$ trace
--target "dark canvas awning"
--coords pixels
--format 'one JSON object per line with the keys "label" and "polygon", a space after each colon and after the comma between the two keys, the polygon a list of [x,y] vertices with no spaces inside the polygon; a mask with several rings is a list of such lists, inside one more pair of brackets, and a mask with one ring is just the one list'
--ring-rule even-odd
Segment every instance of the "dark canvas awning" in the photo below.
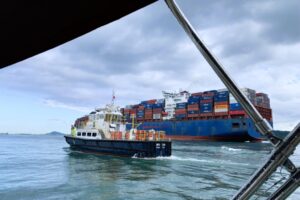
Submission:
{"label": "dark canvas awning", "polygon": [[154,2],[156,0],[120,0],[98,1],[92,0],[70,1],[48,0],[41,0],[37,1],[33,0],[22,1],[16,0],[5,0],[0,2],[0,46],[1,50],[0,63],[0,68],[2,68],[20,61],[57,46],[73,39],[135,11]]}

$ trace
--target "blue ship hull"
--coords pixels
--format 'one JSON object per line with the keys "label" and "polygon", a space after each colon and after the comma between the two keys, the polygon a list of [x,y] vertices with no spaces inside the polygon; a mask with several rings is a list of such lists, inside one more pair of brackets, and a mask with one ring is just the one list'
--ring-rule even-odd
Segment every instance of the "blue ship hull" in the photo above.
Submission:
{"label": "blue ship hull", "polygon": [[[253,122],[248,118],[238,118],[234,119],[218,119],[196,120],[192,120],[174,121],[170,120],[160,121],[142,122],[137,128],[139,130],[148,130],[153,129],[157,131],[165,131],[167,138],[174,140],[209,140],[232,141],[249,141],[260,140],[264,139],[262,135],[258,132],[257,132]],[[131,129],[131,124],[127,124],[127,129]]]}
{"label": "blue ship hull", "polygon": [[172,146],[171,141],[146,141],[124,140],[110,140],[88,139],[78,138],[70,136],[65,136],[66,141],[71,147],[71,148],[80,150],[84,152],[95,153],[115,155],[119,156],[134,157],[132,156],[139,157],[146,157],[171,156]]}

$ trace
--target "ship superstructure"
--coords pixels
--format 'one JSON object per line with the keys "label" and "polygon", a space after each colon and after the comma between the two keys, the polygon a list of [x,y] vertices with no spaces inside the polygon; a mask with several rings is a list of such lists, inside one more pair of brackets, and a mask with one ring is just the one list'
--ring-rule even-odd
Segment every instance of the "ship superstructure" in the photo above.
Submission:
{"label": "ship superstructure", "polygon": [[[122,124],[122,113],[120,112],[120,108],[114,105],[115,104],[110,104],[103,108],[98,108],[91,112],[91,113],[76,120],[74,125],[77,130],[77,136],[80,137],[89,137],[96,139],[111,139],[112,137],[112,133],[119,132],[125,133],[125,126],[123,122]],[[91,136],[92,133],[92,137]]]}

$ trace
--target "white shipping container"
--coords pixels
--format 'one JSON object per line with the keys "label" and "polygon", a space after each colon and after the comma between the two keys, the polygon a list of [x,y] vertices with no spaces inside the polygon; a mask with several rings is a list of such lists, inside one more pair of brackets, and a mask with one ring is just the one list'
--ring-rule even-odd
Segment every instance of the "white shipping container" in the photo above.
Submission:
{"label": "white shipping container", "polygon": [[229,90],[226,88],[221,88],[223,89],[218,89],[217,92],[224,92]]}
{"label": "white shipping container", "polygon": [[228,108],[219,108],[217,109],[216,109],[213,111],[217,113],[218,112],[228,112]]}
{"label": "white shipping container", "polygon": [[153,119],[161,119],[161,114],[159,113],[157,114],[153,114]]}
{"label": "white shipping container", "polygon": [[214,107],[214,111],[215,113],[222,112],[228,112],[229,107],[227,103],[226,105],[215,105]]}
{"label": "white shipping container", "polygon": [[235,103],[237,103],[237,101],[231,93],[230,92],[229,98],[229,102],[230,104]]}

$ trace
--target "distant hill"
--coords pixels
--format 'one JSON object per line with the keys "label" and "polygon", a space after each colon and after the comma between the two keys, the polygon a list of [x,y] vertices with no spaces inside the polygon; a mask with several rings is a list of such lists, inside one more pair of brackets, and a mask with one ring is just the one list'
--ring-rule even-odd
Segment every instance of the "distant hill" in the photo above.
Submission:
{"label": "distant hill", "polygon": [[278,137],[282,139],[284,139],[289,133],[289,131],[274,130],[273,129],[273,134]]}
{"label": "distant hill", "polygon": [[48,133],[45,135],[57,136],[61,136],[65,134],[57,131],[53,131]]}

